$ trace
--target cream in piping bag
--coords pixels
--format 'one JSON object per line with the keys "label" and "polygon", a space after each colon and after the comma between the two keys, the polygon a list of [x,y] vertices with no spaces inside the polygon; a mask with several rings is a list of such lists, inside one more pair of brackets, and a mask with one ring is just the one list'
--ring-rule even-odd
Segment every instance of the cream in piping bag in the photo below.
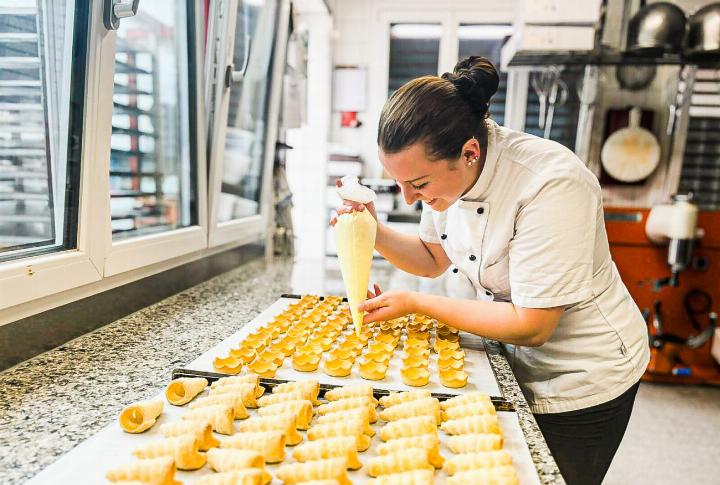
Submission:
{"label": "cream in piping bag", "polygon": [[[357,307],[366,300],[377,228],[377,222],[367,210],[339,215],[334,228],[338,257],[345,286],[356,334],[360,334],[364,313]],[[346,176],[341,179],[342,186],[337,189],[339,195],[343,199],[365,204],[375,200],[375,193],[370,189],[359,184],[358,178],[354,176]]]}

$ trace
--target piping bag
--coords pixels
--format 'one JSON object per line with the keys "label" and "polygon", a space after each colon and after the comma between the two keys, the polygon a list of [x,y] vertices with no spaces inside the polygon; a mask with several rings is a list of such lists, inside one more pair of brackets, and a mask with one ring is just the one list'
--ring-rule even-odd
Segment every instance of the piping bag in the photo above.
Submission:
{"label": "piping bag", "polygon": [[[364,313],[358,310],[358,306],[366,300],[369,281],[377,228],[377,222],[367,209],[359,212],[346,213],[339,216],[334,227],[337,252],[355,331],[358,336],[361,331]],[[343,199],[365,204],[375,200],[376,194],[367,187],[360,185],[357,176],[346,176],[341,179],[342,187],[337,188],[338,195]]]}

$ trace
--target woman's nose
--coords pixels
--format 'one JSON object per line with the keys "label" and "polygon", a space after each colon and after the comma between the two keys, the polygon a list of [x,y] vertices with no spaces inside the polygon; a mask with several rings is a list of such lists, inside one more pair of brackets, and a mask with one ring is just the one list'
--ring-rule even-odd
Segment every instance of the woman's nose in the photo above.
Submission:
{"label": "woman's nose", "polygon": [[414,204],[418,197],[419,193],[405,183],[401,188],[406,204],[410,205]]}

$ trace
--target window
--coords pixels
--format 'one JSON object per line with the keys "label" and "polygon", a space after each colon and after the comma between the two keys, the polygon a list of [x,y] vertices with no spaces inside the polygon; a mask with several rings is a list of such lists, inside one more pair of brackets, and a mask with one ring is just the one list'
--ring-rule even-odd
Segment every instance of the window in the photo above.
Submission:
{"label": "window", "polygon": [[488,58],[498,70],[500,81],[496,95],[492,98],[489,111],[491,118],[500,125],[504,125],[507,82],[507,72],[500,71],[500,54],[502,46],[512,33],[512,26],[508,24],[461,24],[458,28],[458,59],[460,60],[472,55],[478,55]]}
{"label": "window", "polygon": [[[560,79],[562,87],[559,91],[550,128],[549,139],[556,141],[574,151],[578,125],[578,117],[581,103],[578,94],[578,89],[582,84],[584,73],[584,66],[565,67],[560,73]],[[540,95],[533,85],[533,78],[538,78],[540,72],[531,72],[528,84],[524,131],[540,137],[544,137],[545,127],[541,127],[539,122],[540,114]],[[564,90],[565,96],[560,92]],[[546,121],[548,112],[546,108]],[[549,108],[549,102],[546,107]]]}
{"label": "window", "polygon": [[80,156],[82,137],[82,107],[84,98],[85,54],[87,46],[88,14],[84,3],[61,0],[0,0],[0,261],[25,257],[39,253],[76,248],[79,199]]}
{"label": "window", "polygon": [[113,240],[168,231],[197,224],[197,165],[194,133],[190,127],[195,125],[195,110],[190,109],[195,93],[191,91],[191,53],[193,49],[188,47],[188,12],[184,3],[173,0],[157,0],[141,4],[136,16],[122,21],[118,30],[115,64],[110,170],[111,212]]}
{"label": "window", "polygon": [[262,183],[266,154],[266,143],[268,135],[268,112],[272,71],[274,55],[274,46],[279,6],[277,1],[255,0],[251,2],[238,2],[232,62],[236,71],[246,67],[243,79],[231,85],[230,90],[224,149],[222,181],[216,216],[218,222],[226,222],[260,214]]}
{"label": "window", "polygon": [[440,42],[443,31],[442,24],[406,23],[399,23],[390,25],[390,47],[388,97],[405,83],[415,78],[426,75],[437,75],[440,50]]}
{"label": "window", "polygon": [[711,70],[698,70],[690,103],[688,130],[678,191],[682,193],[693,192],[695,201],[702,210],[720,210],[720,141],[717,134],[720,130],[720,94],[717,71]]}

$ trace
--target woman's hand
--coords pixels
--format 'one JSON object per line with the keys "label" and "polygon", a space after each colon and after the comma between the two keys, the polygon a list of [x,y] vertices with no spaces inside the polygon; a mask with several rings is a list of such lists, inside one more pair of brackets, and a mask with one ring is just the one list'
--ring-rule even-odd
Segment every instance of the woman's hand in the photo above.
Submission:
{"label": "woman's hand", "polygon": [[[339,216],[346,213],[350,213],[354,211],[363,211],[367,209],[373,217],[377,222],[377,217],[374,202],[370,202],[366,204],[364,204],[348,200],[343,200],[343,206],[337,211],[337,215],[332,217],[330,223],[331,227],[335,225]],[[342,187],[342,184],[340,180],[336,180],[336,187]]]}
{"label": "woman's hand", "polygon": [[415,311],[416,293],[405,291],[391,291],[382,293],[378,285],[374,284],[375,293],[368,291],[368,299],[359,306],[359,310],[366,312],[364,319],[364,323],[388,320],[406,315]]}

